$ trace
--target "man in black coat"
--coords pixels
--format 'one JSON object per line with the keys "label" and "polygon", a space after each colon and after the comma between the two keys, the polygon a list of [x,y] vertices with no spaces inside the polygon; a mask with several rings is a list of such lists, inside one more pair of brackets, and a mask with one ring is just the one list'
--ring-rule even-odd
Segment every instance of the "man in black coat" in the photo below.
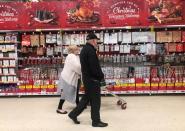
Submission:
{"label": "man in black coat", "polygon": [[82,80],[84,85],[85,91],[85,93],[77,106],[77,107],[72,110],[68,115],[70,119],[72,119],[75,124],[79,124],[81,123],[77,120],[77,116],[81,114],[86,107],[89,102],[90,102],[91,106],[91,112],[92,126],[95,127],[104,127],[108,126],[108,124],[101,121],[100,116],[101,96],[101,91],[100,86],[101,86],[100,82],[104,80],[104,75],[101,69],[98,58],[96,53],[97,41],[99,38],[93,33],[89,33],[86,38],[87,42],[86,44],[81,51],[80,56],[81,67],[82,73]]}

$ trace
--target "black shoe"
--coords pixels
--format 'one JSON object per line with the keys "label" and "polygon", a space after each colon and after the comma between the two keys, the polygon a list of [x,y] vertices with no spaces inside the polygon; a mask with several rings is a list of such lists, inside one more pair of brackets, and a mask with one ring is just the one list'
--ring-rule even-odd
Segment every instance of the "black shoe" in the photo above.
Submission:
{"label": "black shoe", "polygon": [[80,124],[80,121],[76,120],[78,119],[73,117],[69,114],[68,115],[71,120],[74,120],[72,121],[76,124]]}
{"label": "black shoe", "polygon": [[105,123],[101,121],[99,122],[93,122],[92,125],[94,127],[107,127],[108,125],[108,123]]}
{"label": "black shoe", "polygon": [[60,114],[67,114],[69,112],[65,111],[56,110],[57,113]]}

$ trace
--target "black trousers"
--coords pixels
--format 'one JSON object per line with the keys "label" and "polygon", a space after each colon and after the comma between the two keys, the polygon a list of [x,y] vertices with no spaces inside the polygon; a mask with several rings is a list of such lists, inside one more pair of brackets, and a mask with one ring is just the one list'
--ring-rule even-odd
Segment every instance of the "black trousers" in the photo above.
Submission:
{"label": "black trousers", "polygon": [[[76,102],[77,106],[79,102],[79,90],[81,85],[81,81],[82,80],[78,79],[78,82],[76,96]],[[58,109],[62,109],[63,105],[65,101],[66,100],[60,99],[58,106]]]}
{"label": "black trousers", "polygon": [[86,107],[89,102],[90,102],[91,106],[91,118],[93,122],[99,122],[100,120],[100,110],[101,100],[100,91],[100,87],[96,87],[90,88],[86,87],[85,89],[85,93],[82,97],[79,103],[76,108],[75,108],[68,114],[72,117],[75,118],[83,112],[83,111]]}

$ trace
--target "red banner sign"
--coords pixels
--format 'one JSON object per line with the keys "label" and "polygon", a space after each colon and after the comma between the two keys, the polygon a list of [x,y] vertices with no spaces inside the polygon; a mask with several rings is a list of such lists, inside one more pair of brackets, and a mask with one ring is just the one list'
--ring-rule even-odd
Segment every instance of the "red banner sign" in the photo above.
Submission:
{"label": "red banner sign", "polygon": [[135,26],[163,25],[176,25],[185,24],[185,8],[183,8],[185,4],[184,0],[105,0],[107,1],[99,0],[77,0],[69,1],[64,1],[40,2],[4,2],[0,3],[0,30],[9,30],[44,29],[50,29],[81,28],[104,27],[112,27]]}

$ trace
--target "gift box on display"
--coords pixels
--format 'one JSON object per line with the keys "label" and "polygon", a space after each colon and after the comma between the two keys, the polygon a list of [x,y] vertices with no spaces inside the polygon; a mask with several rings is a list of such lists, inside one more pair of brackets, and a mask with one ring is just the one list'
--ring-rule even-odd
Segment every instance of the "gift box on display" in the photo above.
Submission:
{"label": "gift box on display", "polygon": [[159,78],[157,77],[153,78],[151,78],[151,88],[149,88],[153,91],[157,91],[159,88]]}
{"label": "gift box on display", "polygon": [[129,81],[128,86],[128,91],[135,91],[136,90],[135,83],[135,78],[129,78],[128,81]]}
{"label": "gift box on display", "polygon": [[49,80],[49,84],[47,85],[46,92],[55,92],[55,85],[53,80]]}
{"label": "gift box on display", "polygon": [[33,86],[33,92],[41,92],[41,88],[40,84],[41,84],[40,80],[35,80]]}
{"label": "gift box on display", "polygon": [[149,91],[150,89],[150,78],[144,78],[144,83],[142,84],[143,86],[143,90],[145,91]]}
{"label": "gift box on display", "polygon": [[167,83],[165,78],[161,77],[159,80],[159,90],[166,90],[167,89],[166,86]]}
{"label": "gift box on display", "polygon": [[29,79],[27,84],[26,85],[26,92],[31,93],[29,92],[33,92],[33,80],[31,79]]}
{"label": "gift box on display", "polygon": [[143,78],[136,78],[136,89],[137,91],[141,91],[144,90],[143,86],[144,80]]}
{"label": "gift box on display", "polygon": [[182,34],[182,32],[180,31],[172,31],[173,38],[173,42],[181,42]]}
{"label": "gift box on display", "polygon": [[174,89],[175,85],[175,80],[174,82],[175,78],[167,78],[167,90],[174,90],[175,88]]}
{"label": "gift box on display", "polygon": [[42,93],[46,93],[47,87],[48,84],[49,86],[49,81],[47,80],[41,80],[40,86],[41,90]]}
{"label": "gift box on display", "polygon": [[184,51],[184,47],[182,46],[184,46],[181,42],[180,44],[176,44],[176,52],[183,52]]}

